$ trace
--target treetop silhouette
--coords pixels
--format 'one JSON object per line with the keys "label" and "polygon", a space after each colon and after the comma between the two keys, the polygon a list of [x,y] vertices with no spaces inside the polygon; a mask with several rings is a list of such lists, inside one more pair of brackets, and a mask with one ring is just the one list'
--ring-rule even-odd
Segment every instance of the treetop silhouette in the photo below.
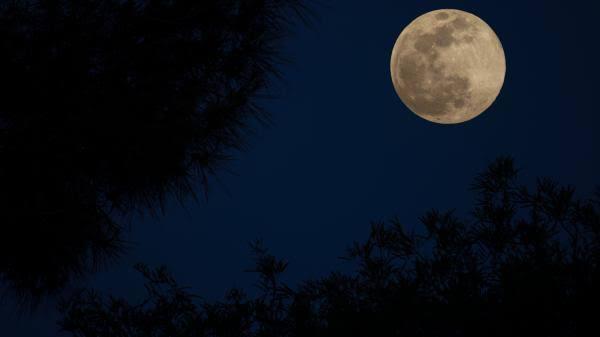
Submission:
{"label": "treetop silhouette", "polygon": [[[586,199],[577,198],[574,188],[563,186],[549,179],[539,179],[532,189],[519,184],[517,171],[511,158],[499,158],[475,179],[472,189],[476,195],[472,216],[461,219],[452,212],[430,211],[420,218],[420,226],[406,227],[397,219],[373,224],[367,241],[352,244],[344,258],[357,264],[355,273],[333,273],[320,279],[308,280],[293,289],[279,280],[288,264],[272,256],[260,245],[252,246],[257,258],[255,271],[259,274],[259,294],[252,298],[240,290],[234,290],[222,301],[211,303],[195,297],[187,290],[183,292],[171,277],[156,278],[153,273],[168,275],[163,268],[154,272],[141,268],[147,279],[148,297],[139,303],[100,295],[92,290],[85,290],[62,304],[61,328],[75,336],[343,336],[583,336],[596,328],[594,307],[600,299],[600,200],[597,195]],[[160,292],[153,291],[163,285]]]}

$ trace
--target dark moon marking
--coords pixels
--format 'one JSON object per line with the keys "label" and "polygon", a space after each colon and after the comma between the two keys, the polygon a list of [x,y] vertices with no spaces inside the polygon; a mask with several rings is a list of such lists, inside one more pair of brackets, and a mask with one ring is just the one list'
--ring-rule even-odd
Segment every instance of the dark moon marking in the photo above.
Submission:
{"label": "dark moon marking", "polygon": [[465,35],[462,40],[463,42],[470,43],[474,41],[474,37],[470,35]]}
{"label": "dark moon marking", "polygon": [[453,43],[457,43],[458,41],[453,35],[455,29],[455,25],[451,24],[446,24],[436,28],[433,33],[423,33],[416,37],[416,42],[414,43],[414,47],[418,52],[426,53],[433,49],[437,46],[442,47],[448,47]]}
{"label": "dark moon marking", "polygon": [[453,27],[460,31],[470,29],[468,28],[472,28],[472,27],[466,19],[462,17],[456,17],[451,23]]}
{"label": "dark moon marking", "polygon": [[436,15],[436,19],[440,20],[441,21],[445,20],[449,18],[449,14],[445,12],[441,12],[437,14]]}

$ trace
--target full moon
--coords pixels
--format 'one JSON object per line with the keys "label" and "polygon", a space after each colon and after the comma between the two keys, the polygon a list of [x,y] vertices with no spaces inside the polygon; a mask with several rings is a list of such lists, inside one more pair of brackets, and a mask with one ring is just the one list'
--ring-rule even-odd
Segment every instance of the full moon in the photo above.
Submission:
{"label": "full moon", "polygon": [[451,9],[443,9],[427,13],[414,20],[399,35],[392,52],[390,68],[394,87],[399,97],[410,110],[421,117],[434,123],[451,124],[465,122],[479,115],[491,106],[497,97],[503,85],[506,69],[505,55],[499,39],[492,29],[483,20],[472,14],[463,11]]}

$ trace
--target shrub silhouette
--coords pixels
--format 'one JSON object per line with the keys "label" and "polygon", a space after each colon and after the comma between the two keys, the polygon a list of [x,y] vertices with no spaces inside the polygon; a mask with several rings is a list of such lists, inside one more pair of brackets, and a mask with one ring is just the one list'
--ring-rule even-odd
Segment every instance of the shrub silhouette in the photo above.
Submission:
{"label": "shrub silhouette", "polygon": [[306,14],[301,0],[85,0],[22,0],[0,2],[0,184],[0,280],[24,298],[35,299],[59,291],[74,277],[85,273],[98,263],[120,254],[122,225],[115,220],[136,210],[159,209],[168,194],[181,198],[194,194],[194,186],[207,187],[207,177],[230,156],[231,150],[240,149],[252,120],[264,120],[268,117],[258,104],[281,60],[278,47],[294,18]]}
{"label": "shrub silhouette", "polygon": [[532,189],[519,184],[512,158],[499,158],[475,179],[472,188],[477,197],[471,217],[462,220],[452,212],[430,211],[420,219],[421,225],[410,229],[394,218],[387,223],[374,223],[367,241],[350,246],[345,258],[356,262],[357,272],[348,274],[335,272],[321,279],[305,281],[294,290],[278,280],[288,264],[271,256],[260,244],[252,246],[257,258],[255,271],[259,274],[259,295],[251,298],[239,290],[233,290],[222,302],[208,303],[179,287],[163,268],[155,271],[140,267],[147,279],[148,297],[140,303],[130,304],[125,299],[108,298],[87,289],[62,304],[63,320],[59,323],[62,329],[76,336],[384,336],[576,336],[588,334],[596,328],[593,306],[599,301],[600,215],[599,194],[589,199],[577,199],[573,188],[562,186],[548,179],[539,179]]}

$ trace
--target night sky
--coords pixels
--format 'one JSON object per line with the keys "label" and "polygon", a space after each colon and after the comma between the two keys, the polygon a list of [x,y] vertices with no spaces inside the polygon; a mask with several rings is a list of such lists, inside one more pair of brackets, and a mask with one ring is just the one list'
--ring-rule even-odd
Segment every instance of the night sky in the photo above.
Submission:
{"label": "night sky", "polygon": [[[143,294],[142,280],[131,267],[135,262],[168,266],[178,281],[208,299],[220,299],[231,286],[242,286],[252,293],[253,275],[243,271],[253,266],[248,243],[259,237],[274,254],[291,262],[285,279],[291,284],[336,270],[348,270],[352,267],[338,258],[353,241],[366,239],[371,221],[397,216],[407,224],[417,223],[417,217],[430,208],[468,210],[473,197],[468,188],[473,176],[499,155],[513,155],[527,180],[539,175],[550,176],[587,194],[598,184],[600,115],[597,103],[598,55],[597,12],[590,1],[465,1],[339,0],[316,6],[317,19],[311,26],[298,28],[294,37],[285,42],[285,53],[292,62],[282,68],[282,80],[273,82],[272,91],[278,98],[263,103],[273,116],[268,127],[257,126],[245,150],[213,181],[207,199],[184,204],[169,203],[164,216],[134,220],[129,238],[131,249],[118,263],[89,278],[86,284],[108,293],[125,296],[132,300]],[[390,52],[400,31],[418,15],[439,8],[454,8],[471,12],[486,21],[498,35],[506,52],[507,70],[504,87],[492,107],[474,120],[458,125],[435,125],[416,116],[403,105],[393,89],[389,71]],[[1,336],[56,336],[54,302],[48,301],[35,314],[18,316],[7,306],[0,310]]]}

